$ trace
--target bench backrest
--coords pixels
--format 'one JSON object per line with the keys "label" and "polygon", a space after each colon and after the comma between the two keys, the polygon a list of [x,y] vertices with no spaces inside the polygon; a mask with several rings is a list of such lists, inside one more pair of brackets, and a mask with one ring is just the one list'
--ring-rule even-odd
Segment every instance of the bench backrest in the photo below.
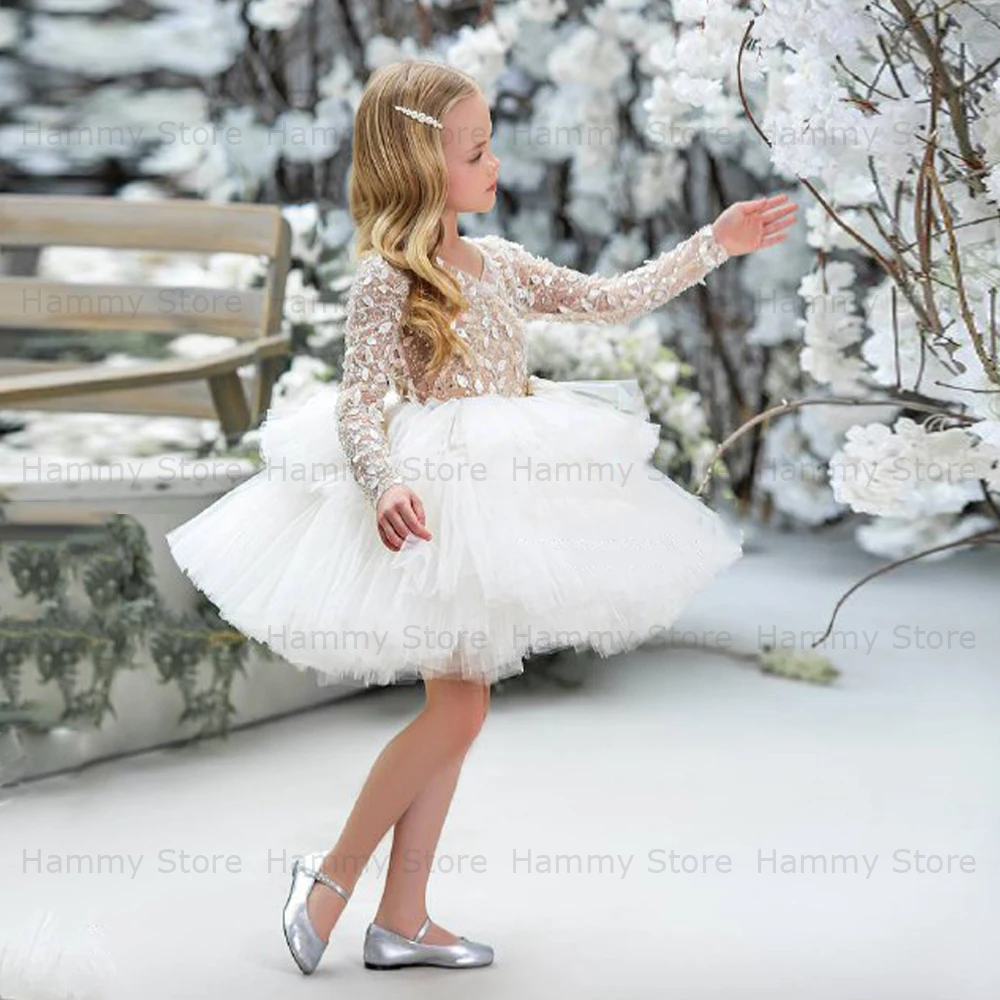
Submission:
{"label": "bench backrest", "polygon": [[96,331],[119,330],[171,335],[196,332],[250,340],[280,333],[285,284],[290,261],[291,229],[278,206],[237,203],[214,203],[193,199],[127,200],[110,197],[0,194],[0,248],[71,246],[206,253],[227,252],[261,255],[267,259],[266,282],[262,288],[243,289],[49,281],[35,277],[0,276],[0,328]]}

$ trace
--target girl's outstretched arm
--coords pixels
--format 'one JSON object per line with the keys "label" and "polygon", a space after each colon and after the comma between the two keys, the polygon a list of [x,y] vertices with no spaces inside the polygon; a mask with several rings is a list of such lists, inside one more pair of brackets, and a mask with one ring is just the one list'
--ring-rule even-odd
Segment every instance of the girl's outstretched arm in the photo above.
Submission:
{"label": "girl's outstretched arm", "polygon": [[526,319],[542,317],[560,320],[610,324],[631,321],[659,307],[695,283],[702,282],[705,275],[729,258],[729,253],[715,238],[712,225],[708,224],[677,245],[627,272],[609,276],[584,273],[532,254],[516,242],[498,237],[488,237],[499,242],[512,267],[520,311]]}
{"label": "girl's outstretched arm", "polygon": [[339,440],[348,458],[352,473],[373,508],[389,486],[402,483],[403,479],[391,458],[384,422],[383,404],[401,360],[398,334],[409,285],[409,279],[374,252],[360,260],[347,300],[346,313],[344,366],[336,409]]}

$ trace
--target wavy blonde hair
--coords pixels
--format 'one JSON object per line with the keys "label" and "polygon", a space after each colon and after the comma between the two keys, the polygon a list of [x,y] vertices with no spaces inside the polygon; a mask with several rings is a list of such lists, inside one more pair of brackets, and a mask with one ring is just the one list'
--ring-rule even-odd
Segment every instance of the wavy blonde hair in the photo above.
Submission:
{"label": "wavy blonde hair", "polygon": [[356,255],[360,257],[374,251],[412,278],[402,323],[433,346],[427,370],[432,378],[456,351],[469,356],[469,347],[451,328],[457,314],[470,306],[454,276],[438,266],[435,259],[444,233],[440,220],[446,205],[448,178],[440,130],[394,109],[397,104],[428,114],[440,121],[457,102],[481,92],[473,77],[446,65],[422,60],[406,60],[382,67],[372,74],[364,89],[356,112],[349,186],[349,209],[357,228]]}

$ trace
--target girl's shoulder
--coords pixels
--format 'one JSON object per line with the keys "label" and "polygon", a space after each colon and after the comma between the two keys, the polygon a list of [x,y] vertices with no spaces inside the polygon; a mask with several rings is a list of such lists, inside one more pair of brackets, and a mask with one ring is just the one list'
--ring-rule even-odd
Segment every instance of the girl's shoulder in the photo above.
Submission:
{"label": "girl's shoulder", "polygon": [[470,239],[473,243],[479,247],[485,256],[488,256],[497,273],[503,275],[515,275],[519,273],[521,261],[526,253],[523,247],[516,241],[497,234],[486,234]]}
{"label": "girl's shoulder", "polygon": [[495,252],[504,253],[510,253],[515,252],[521,247],[516,242],[498,234],[486,234],[470,238],[470,241],[476,245]]}
{"label": "girl's shoulder", "polygon": [[404,291],[408,289],[410,282],[409,274],[393,265],[375,250],[370,250],[361,255],[357,260],[354,281],[355,285],[364,287],[368,289],[381,287],[384,291],[395,292]]}
{"label": "girl's shoulder", "polygon": [[[379,286],[388,291],[398,293],[407,292],[412,281],[410,272],[398,268],[374,250],[368,250],[357,259],[355,278],[355,283],[367,286]],[[477,236],[466,237],[467,241],[480,248],[496,263],[502,264],[514,260],[525,253],[524,248],[515,241],[497,234],[485,234]]]}

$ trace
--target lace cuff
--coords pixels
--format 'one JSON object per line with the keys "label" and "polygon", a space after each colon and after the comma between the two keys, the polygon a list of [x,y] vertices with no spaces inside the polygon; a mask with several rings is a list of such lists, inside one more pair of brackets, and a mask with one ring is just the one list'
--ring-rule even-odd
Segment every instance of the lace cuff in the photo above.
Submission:
{"label": "lace cuff", "polygon": [[393,382],[393,366],[400,356],[398,335],[409,286],[408,278],[374,252],[361,260],[348,296],[346,312],[344,365],[337,404],[337,428],[340,442],[347,457],[353,475],[371,506],[375,506],[384,491],[394,484],[402,484],[403,479],[391,458],[383,411],[384,400]]}
{"label": "lace cuff", "polygon": [[634,320],[659,307],[695,283],[703,283],[704,276],[731,256],[715,239],[711,224],[707,224],[681,243],[627,272],[609,276],[583,273],[532,254],[516,243],[507,241],[513,252],[513,262],[522,312],[527,319],[544,316],[555,319],[611,324]]}

